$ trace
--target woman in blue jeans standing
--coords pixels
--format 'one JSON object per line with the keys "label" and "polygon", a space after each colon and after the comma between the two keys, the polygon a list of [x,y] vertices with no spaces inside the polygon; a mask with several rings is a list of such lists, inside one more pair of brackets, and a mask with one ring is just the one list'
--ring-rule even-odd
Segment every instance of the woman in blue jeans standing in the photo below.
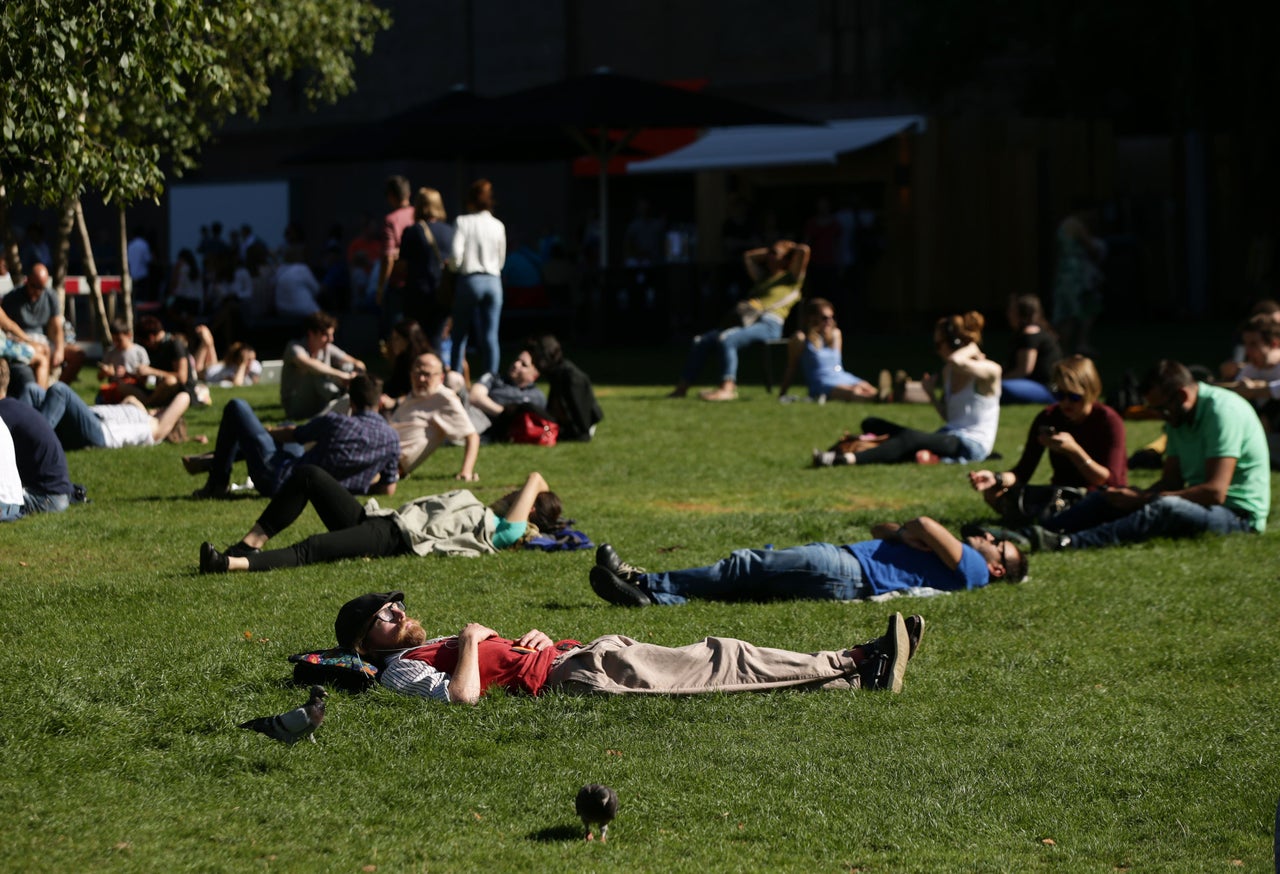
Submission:
{"label": "woman in blue jeans standing", "polygon": [[481,369],[476,378],[486,373],[497,375],[499,371],[499,323],[503,301],[503,292],[500,277],[506,256],[506,237],[504,224],[491,214],[494,203],[491,181],[480,179],[471,184],[468,200],[469,213],[458,216],[451,251],[458,271],[452,318],[450,368],[461,373],[468,340],[473,332],[477,335],[482,351]]}

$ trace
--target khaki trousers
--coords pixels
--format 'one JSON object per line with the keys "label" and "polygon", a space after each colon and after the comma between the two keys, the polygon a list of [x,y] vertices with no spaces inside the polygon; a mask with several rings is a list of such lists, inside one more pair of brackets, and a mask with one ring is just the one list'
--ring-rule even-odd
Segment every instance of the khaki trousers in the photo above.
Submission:
{"label": "khaki trousers", "polygon": [[554,662],[547,679],[547,687],[576,693],[685,695],[715,692],[759,691],[782,688],[851,690],[859,688],[857,668],[848,651],[804,653],[760,647],[736,639],[711,637],[685,647],[671,648],[638,642],[625,636],[607,635],[566,653]]}

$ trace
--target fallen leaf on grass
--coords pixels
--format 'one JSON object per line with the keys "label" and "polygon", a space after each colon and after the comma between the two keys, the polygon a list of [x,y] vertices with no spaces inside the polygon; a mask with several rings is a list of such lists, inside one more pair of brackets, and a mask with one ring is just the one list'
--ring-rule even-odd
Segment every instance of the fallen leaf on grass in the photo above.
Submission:
{"label": "fallen leaf on grass", "polygon": [[1055,846],[1056,844],[1055,840],[1051,838],[1045,838],[1040,842],[1047,846]]}
{"label": "fallen leaf on grass", "polygon": [[28,563],[24,561],[19,561],[18,563],[20,567],[29,567]]}
{"label": "fallen leaf on grass", "polygon": [[372,864],[363,866],[361,870],[364,872],[367,872],[367,874],[371,874],[377,870],[377,866]]}
{"label": "fallen leaf on grass", "polygon": [[126,841],[121,841],[114,844],[114,849],[121,851],[131,849],[131,843]]}
{"label": "fallen leaf on grass", "polygon": [[1244,865],[1243,860],[1239,859],[1234,859],[1230,862],[1232,866],[1241,867]]}
{"label": "fallen leaf on grass", "polygon": [[606,755],[617,756],[619,757],[623,755],[622,751],[614,749],[606,749]]}

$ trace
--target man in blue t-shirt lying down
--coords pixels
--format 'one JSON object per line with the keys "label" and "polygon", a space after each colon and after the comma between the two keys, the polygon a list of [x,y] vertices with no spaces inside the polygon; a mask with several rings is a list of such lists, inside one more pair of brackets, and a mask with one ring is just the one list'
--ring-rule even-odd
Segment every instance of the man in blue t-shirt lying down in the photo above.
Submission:
{"label": "man in blue t-shirt lying down", "polygon": [[957,538],[937,521],[923,515],[904,523],[882,523],[871,528],[874,539],[844,546],[818,542],[784,549],[743,549],[712,565],[653,574],[623,562],[610,544],[601,544],[589,576],[593,591],[611,603],[623,606],[674,605],[692,598],[723,600],[816,599],[851,600],[919,587],[950,590],[979,588],[994,580],[1022,581],[1027,575],[1027,558],[1015,544],[983,532]]}

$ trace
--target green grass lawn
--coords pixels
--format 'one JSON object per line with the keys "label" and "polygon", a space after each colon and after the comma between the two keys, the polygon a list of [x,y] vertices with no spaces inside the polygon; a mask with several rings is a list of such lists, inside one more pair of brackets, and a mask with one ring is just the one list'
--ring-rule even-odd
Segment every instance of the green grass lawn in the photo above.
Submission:
{"label": "green grass lawn", "polygon": [[[490,558],[359,561],[266,574],[203,578],[195,572],[199,542],[230,543],[245,532],[265,503],[257,496],[199,504],[178,459],[193,446],[73,453],[72,478],[87,485],[92,504],[0,527],[0,630],[9,666],[0,676],[0,871],[834,871],[1271,871],[1273,819],[1280,790],[1280,623],[1275,534],[1148,544],[1087,554],[1034,556],[1026,583],[888,605],[793,602],[621,610],[596,599],[586,581],[593,553],[507,553]],[[549,448],[500,446],[482,449],[476,493],[494,499],[539,468],[584,531],[650,570],[710,562],[736,547],[866,539],[872,523],[927,513],[952,526],[985,515],[960,466],[809,469],[808,454],[873,412],[926,428],[937,424],[928,408],[778,403],[750,384],[736,405],[664,400],[673,352],[583,358],[587,368],[632,375],[599,386],[606,419],[595,442]],[[579,640],[613,632],[674,646],[714,633],[797,650],[838,648],[879,634],[891,609],[925,614],[928,632],[900,695],[786,693],[670,699],[489,696],[476,708],[446,707],[377,690],[357,697],[335,692],[317,743],[285,747],[235,724],[300,703],[305,693],[289,685],[288,654],[331,644],[336,608],[354,594],[400,587],[428,630],[451,634],[473,619],[513,636],[533,627]],[[589,781],[616,787],[622,808],[606,845],[583,843],[572,811],[575,791]],[[461,450],[449,449],[401,485],[397,500],[452,488]],[[1006,409],[997,448],[1013,464],[1034,409]],[[215,391],[215,407],[190,415],[191,432],[213,434],[226,391]],[[244,390],[269,421],[281,414],[272,389]],[[1130,451],[1156,434],[1155,423],[1132,425]],[[310,512],[282,542],[321,530]]]}

